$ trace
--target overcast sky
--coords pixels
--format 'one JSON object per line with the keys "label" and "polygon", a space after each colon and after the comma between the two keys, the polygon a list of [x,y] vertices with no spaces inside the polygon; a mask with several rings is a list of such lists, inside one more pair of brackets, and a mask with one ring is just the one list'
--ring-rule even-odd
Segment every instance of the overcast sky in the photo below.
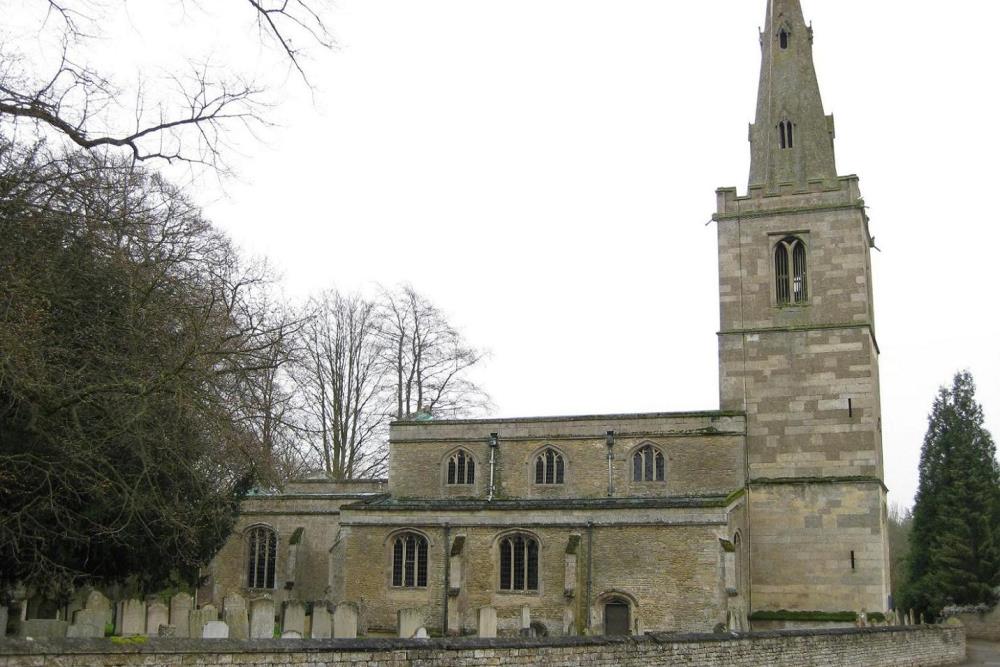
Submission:
{"label": "overcast sky", "polygon": [[[746,187],[749,163],[747,124],[753,120],[760,56],[757,31],[764,21],[765,0],[338,0],[328,17],[338,45],[334,52],[312,52],[312,96],[292,79],[272,118],[279,122],[234,161],[240,179],[220,187],[207,177],[194,186],[210,217],[251,253],[268,257],[293,299],[332,285],[348,290],[408,281],[447,311],[470,341],[492,352],[478,376],[502,416],[718,409],[716,228],[710,220],[717,186]],[[877,334],[880,347],[886,478],[892,503],[911,504],[927,414],[937,388],[961,368],[973,371],[991,430],[1000,431],[1000,324],[996,302],[1000,239],[996,198],[1000,141],[996,96],[1000,2],[954,0],[946,6],[927,0],[804,0],[804,12],[815,28],[815,60],[826,111],[836,116],[838,171],[859,174],[879,252],[873,254]],[[132,43],[113,41],[113,57],[131,49],[136,59],[179,48],[169,16],[145,23],[132,15]]]}

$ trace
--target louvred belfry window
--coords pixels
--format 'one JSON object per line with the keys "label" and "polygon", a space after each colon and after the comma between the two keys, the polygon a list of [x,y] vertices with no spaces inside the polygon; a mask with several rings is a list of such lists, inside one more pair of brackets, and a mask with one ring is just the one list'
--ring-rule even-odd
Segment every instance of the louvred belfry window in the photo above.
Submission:
{"label": "louvred belfry window", "polygon": [[808,278],[806,249],[803,241],[796,237],[789,236],[775,244],[774,255],[775,293],[777,305],[802,304],[808,302]]}
{"label": "louvred belfry window", "polygon": [[248,534],[247,543],[247,552],[248,556],[246,584],[248,588],[259,589],[275,589],[275,566],[277,546],[277,535],[273,530],[265,526],[259,526],[251,529]]}

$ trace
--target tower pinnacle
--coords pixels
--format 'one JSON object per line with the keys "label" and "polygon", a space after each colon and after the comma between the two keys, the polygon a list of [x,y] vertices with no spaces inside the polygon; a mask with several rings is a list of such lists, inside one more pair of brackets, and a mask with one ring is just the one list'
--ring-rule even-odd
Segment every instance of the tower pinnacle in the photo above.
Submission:
{"label": "tower pinnacle", "polygon": [[765,27],[761,34],[762,62],[755,123],[750,128],[751,155],[750,186],[764,186],[770,190],[785,182],[804,186],[810,180],[836,178],[833,142],[834,133],[833,116],[825,116],[812,57],[812,28],[806,25],[799,0],[768,0]]}

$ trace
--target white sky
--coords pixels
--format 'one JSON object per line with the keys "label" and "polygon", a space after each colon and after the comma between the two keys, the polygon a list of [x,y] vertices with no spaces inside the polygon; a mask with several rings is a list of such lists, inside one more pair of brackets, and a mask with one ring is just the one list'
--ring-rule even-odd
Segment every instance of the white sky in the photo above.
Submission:
{"label": "white sky", "polygon": [[[719,186],[745,187],[749,164],[747,124],[753,120],[760,55],[756,32],[764,19],[765,0],[338,0],[328,18],[339,47],[309,63],[314,99],[292,80],[263,142],[248,143],[223,196],[208,177],[195,186],[209,216],[250,252],[268,257],[294,299],[329,286],[351,289],[408,281],[447,311],[469,340],[493,353],[478,375],[502,416],[718,409],[716,228],[708,222]],[[880,345],[886,477],[892,503],[911,504],[927,414],[936,389],[962,367],[973,371],[990,428],[1000,434],[1000,321],[996,313],[1000,235],[995,193],[1000,176],[1000,125],[997,120],[1000,2],[964,0],[943,4],[926,0],[803,0],[806,17],[815,27],[814,56],[827,112],[836,114],[838,172],[859,174],[880,253],[873,253],[877,332]],[[173,49],[163,20],[155,29],[130,25],[147,53]]]}

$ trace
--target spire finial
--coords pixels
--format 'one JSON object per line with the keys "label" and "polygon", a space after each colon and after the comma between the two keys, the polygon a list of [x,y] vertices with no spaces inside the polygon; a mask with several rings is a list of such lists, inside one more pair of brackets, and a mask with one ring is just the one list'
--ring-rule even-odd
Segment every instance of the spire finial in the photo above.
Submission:
{"label": "spire finial", "polygon": [[805,185],[809,180],[834,178],[836,174],[833,145],[833,120],[824,113],[812,56],[812,27],[806,25],[799,0],[768,0],[764,30],[761,34],[762,60],[756,119],[750,131],[751,151],[750,185],[776,189],[779,184],[790,183]]}

